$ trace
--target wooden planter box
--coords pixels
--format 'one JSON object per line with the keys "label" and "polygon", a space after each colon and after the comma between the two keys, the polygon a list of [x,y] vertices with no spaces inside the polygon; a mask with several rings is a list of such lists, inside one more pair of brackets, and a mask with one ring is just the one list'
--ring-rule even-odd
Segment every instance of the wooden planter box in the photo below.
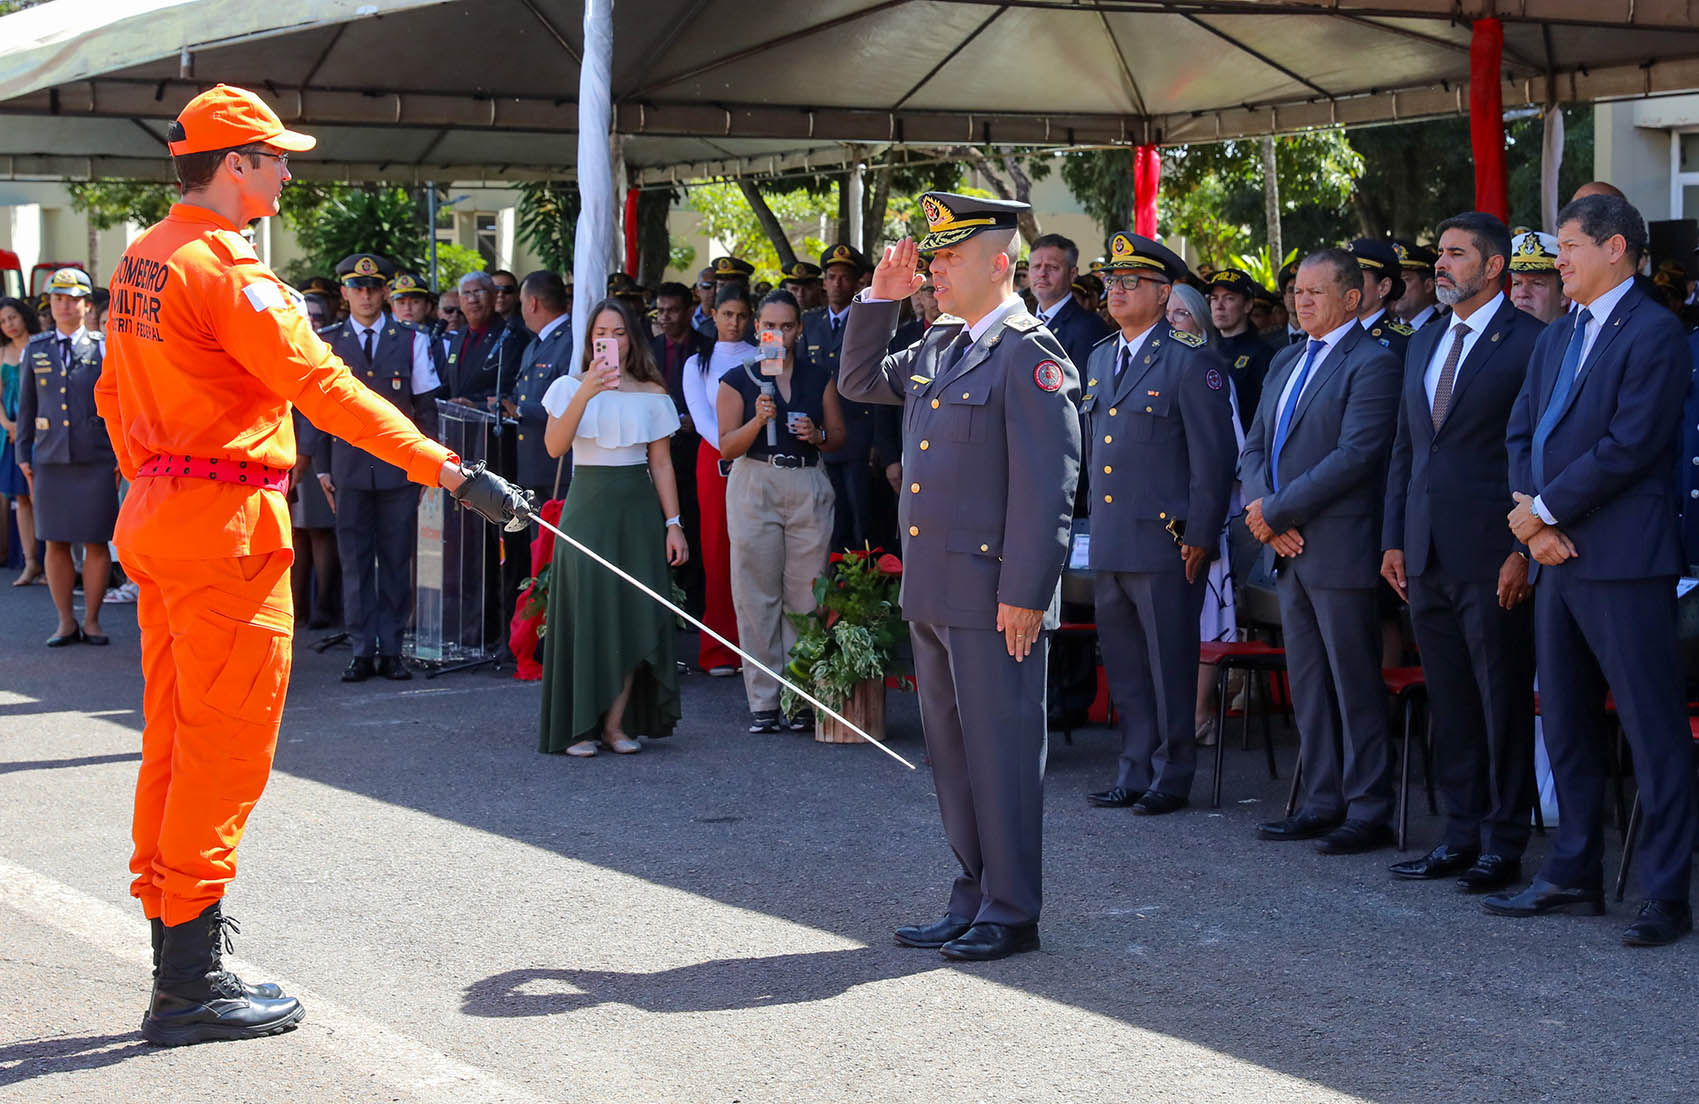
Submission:
{"label": "wooden planter box", "polygon": [[[881,678],[864,680],[856,686],[850,698],[839,711],[848,719],[882,743],[885,737],[885,681]],[[852,743],[865,742],[860,737],[826,714],[816,711],[817,722],[815,740],[824,743]]]}

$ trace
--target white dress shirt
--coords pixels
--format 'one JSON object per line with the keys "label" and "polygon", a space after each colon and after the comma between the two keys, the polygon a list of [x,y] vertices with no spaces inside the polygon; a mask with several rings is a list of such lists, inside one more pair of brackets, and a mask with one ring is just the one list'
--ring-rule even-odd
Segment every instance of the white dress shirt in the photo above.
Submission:
{"label": "white dress shirt", "polygon": [[724,375],[758,354],[758,348],[745,342],[716,342],[711,352],[707,372],[703,371],[697,355],[692,355],[686,362],[682,371],[682,388],[695,431],[714,449],[718,452],[720,433],[717,416],[718,383]]}
{"label": "white dress shirt", "polygon": [[1479,309],[1471,314],[1467,320],[1454,313],[1450,322],[1445,328],[1444,334],[1437,343],[1424,374],[1424,385],[1431,412],[1442,369],[1454,341],[1458,326],[1463,326],[1465,330],[1462,350],[1458,359],[1458,368],[1466,360],[1478,338],[1499,309],[1505,296],[1500,292]]}
{"label": "white dress shirt", "polygon": [[[1605,324],[1634,282],[1631,276],[1587,304],[1575,303],[1573,313],[1578,313],[1584,306],[1591,314],[1584,333],[1581,355],[1576,368],[1577,374],[1585,364]],[[1532,504],[1536,514],[1549,525],[1557,525],[1558,521],[1547,508],[1541,496],[1537,495]]]}
{"label": "white dress shirt", "polygon": [[1122,356],[1128,357],[1129,371],[1133,356],[1147,340],[1157,327],[1153,324],[1130,340],[1125,337],[1124,330],[1118,338],[1116,353],[1112,371],[1118,371]]}
{"label": "white dress shirt", "polygon": [[1439,309],[1436,305],[1430,304],[1412,318],[1408,320],[1405,324],[1413,330],[1418,330],[1434,318]]}
{"label": "white dress shirt", "polygon": [[[1324,348],[1318,352],[1308,374],[1302,382],[1305,391],[1315,377],[1320,366],[1348,332],[1352,323],[1348,322],[1318,339],[1324,343]],[[1308,355],[1309,342],[1313,340],[1306,335],[1305,341],[1300,347],[1297,364],[1282,391],[1279,402],[1275,408],[1276,426],[1280,412],[1284,410],[1294,387],[1303,371],[1303,361]]]}
{"label": "white dress shirt", "polygon": [[570,314],[563,313],[545,324],[536,335],[536,339],[540,342],[545,342],[561,326],[570,322]]}
{"label": "white dress shirt", "polygon": [[[412,349],[411,390],[414,395],[427,394],[440,388],[441,384],[430,350],[430,338],[425,332],[415,330],[410,332],[412,337]],[[368,331],[372,336],[372,356],[374,360],[383,340],[383,329],[394,322],[388,317],[381,314],[377,320],[368,327],[351,318],[349,320],[357,344],[364,350]]]}

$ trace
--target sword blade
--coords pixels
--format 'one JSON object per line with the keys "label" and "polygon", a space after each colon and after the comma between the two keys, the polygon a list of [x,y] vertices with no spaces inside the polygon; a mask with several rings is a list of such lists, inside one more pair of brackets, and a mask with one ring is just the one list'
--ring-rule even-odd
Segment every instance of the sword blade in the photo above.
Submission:
{"label": "sword blade", "polygon": [[683,618],[736,653],[743,659],[855,733],[910,770],[916,769],[912,763],[871,736],[806,690],[777,673],[724,636],[609,560],[533,512],[532,520],[642,592],[671,612]]}

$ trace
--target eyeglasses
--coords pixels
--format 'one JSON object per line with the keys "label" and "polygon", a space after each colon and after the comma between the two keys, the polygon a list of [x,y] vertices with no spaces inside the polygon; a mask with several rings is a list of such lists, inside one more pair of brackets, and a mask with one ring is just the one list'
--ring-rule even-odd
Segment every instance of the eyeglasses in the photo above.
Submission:
{"label": "eyeglasses", "polygon": [[1177,307],[1168,311],[1167,318],[1171,321],[1182,319],[1189,320],[1194,318],[1192,312],[1183,308]]}
{"label": "eyeglasses", "polygon": [[1134,290],[1138,287],[1141,281],[1147,281],[1157,285],[1165,284],[1169,281],[1157,279],[1150,276],[1135,273],[1119,276],[1112,275],[1101,277],[1106,290],[1124,289],[1129,291]]}
{"label": "eyeglasses", "polygon": [[273,153],[262,150],[248,150],[247,153],[251,156],[265,157],[277,160],[281,168],[287,169],[289,159],[289,155],[285,153],[283,154]]}

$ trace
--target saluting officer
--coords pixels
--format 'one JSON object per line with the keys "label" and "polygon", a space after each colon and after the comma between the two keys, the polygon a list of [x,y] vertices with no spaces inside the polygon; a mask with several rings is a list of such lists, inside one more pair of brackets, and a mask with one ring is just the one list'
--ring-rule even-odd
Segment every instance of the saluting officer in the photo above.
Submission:
{"label": "saluting officer", "polygon": [[[315,428],[306,443],[320,482],[333,507],[343,590],[344,623],[355,653],[341,680],[361,683],[376,673],[396,681],[412,678],[400,654],[411,598],[411,562],[416,540],[418,493],[401,469]],[[427,334],[384,313],[384,292],[393,267],[383,258],[365,253],[348,256],[336,268],[350,317],[319,333],[360,382],[389,400],[429,438],[437,434],[436,393],[441,387]]]}
{"label": "saluting officer", "polygon": [[[876,478],[870,459],[877,448],[882,469],[898,459],[895,412],[867,402],[840,401],[846,440],[833,451],[823,453],[825,468],[835,496],[834,521],[830,542],[832,549],[857,548],[882,541],[874,526]],[[835,376],[852,303],[868,266],[860,251],[843,242],[827,247],[820,258],[824,305],[802,315],[802,348],[807,358]]]}
{"label": "saluting officer", "polygon": [[1092,348],[1081,409],[1085,417],[1087,466],[1092,475],[1090,560],[1099,633],[1110,690],[1117,707],[1123,746],[1115,786],[1087,798],[1096,807],[1130,807],[1139,815],[1161,815],[1187,806],[1196,762],[1194,720],[1201,613],[1208,573],[1228,510],[1238,451],[1224,362],[1199,337],[1167,326],[1165,319],[1172,283],[1187,275],[1184,261],[1154,240],[1124,231],[1113,236],[1105,269],[1110,313],[1122,328]]}
{"label": "saluting officer", "polygon": [[[111,562],[109,548],[118,512],[116,460],[105,425],[95,407],[94,388],[102,371],[105,349],[102,334],[85,329],[91,294],[90,276],[79,268],[59,268],[45,287],[55,327],[33,336],[26,347],[27,370],[20,365],[20,391],[16,434],[17,464],[31,485],[36,530],[22,537],[46,541],[46,572],[59,623],[46,645],[53,648],[79,643],[106,645],[110,640],[100,629],[99,610],[106,591]],[[85,617],[80,627],[75,619],[73,589],[75,570],[70,546],[84,544]]]}
{"label": "saluting officer", "polygon": [[1357,260],[1363,276],[1362,300],[1358,309],[1359,323],[1371,338],[1390,351],[1402,362],[1413,330],[1390,315],[1389,308],[1404,295],[1404,286],[1400,262],[1394,248],[1386,241],[1365,238],[1353,241],[1346,248]]}
{"label": "saluting officer", "polygon": [[1236,391],[1242,425],[1247,431],[1259,403],[1264,380],[1276,351],[1252,324],[1251,309],[1258,292],[1265,291],[1248,274],[1236,269],[1221,269],[1210,278],[1208,291],[1211,319],[1220,334],[1218,350],[1225,361]]}
{"label": "saluting officer", "polygon": [[897,930],[897,941],[960,959],[993,959],[1037,948],[1041,901],[1042,785],[1046,746],[1046,660],[1050,630],[1058,624],[1060,577],[1067,553],[1080,448],[1078,375],[1057,342],[1012,291],[1017,215],[1026,204],[933,192],[920,200],[929,231],[918,248],[934,254],[930,268],[938,301],[946,312],[915,345],[887,355],[902,300],[922,287],[915,243],[906,238],[885,250],[866,297],[849,312],[838,387],[849,399],[904,406],[903,484],[900,509],[905,569],[900,602],[911,629],[924,730],[945,830],[962,868],[941,921]]}
{"label": "saluting officer", "polygon": [[[519,291],[521,317],[533,337],[525,349],[513,397],[502,401],[505,414],[518,422],[516,433],[516,484],[533,492],[538,503],[564,494],[569,473],[564,473],[557,486],[556,472],[567,465],[549,456],[543,441],[549,415],[541,401],[551,382],[570,367],[572,334],[569,315],[570,304],[563,279],[552,271],[540,270],[527,275]],[[529,568],[528,556],[522,566]]]}

